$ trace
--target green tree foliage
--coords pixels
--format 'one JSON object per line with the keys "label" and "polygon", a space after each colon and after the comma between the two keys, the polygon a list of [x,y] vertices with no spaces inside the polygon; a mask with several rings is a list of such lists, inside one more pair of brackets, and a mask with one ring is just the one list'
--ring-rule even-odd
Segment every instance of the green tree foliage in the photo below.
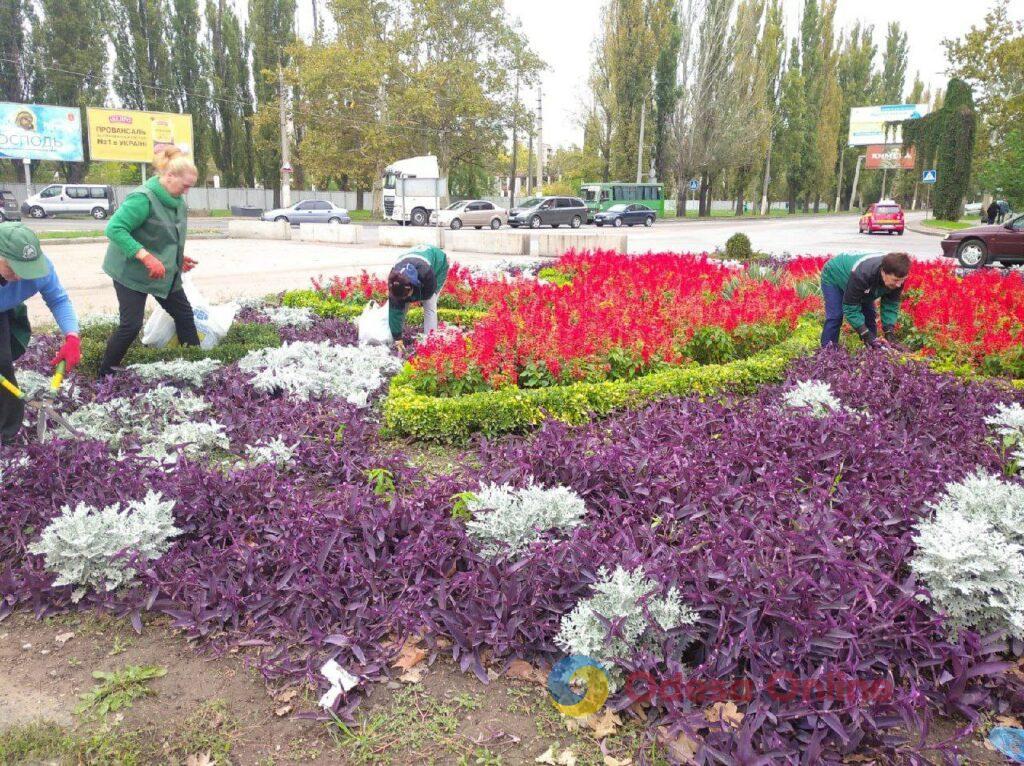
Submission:
{"label": "green tree foliage", "polygon": [[198,0],[171,0],[170,17],[172,48],[174,52],[174,63],[171,67],[174,111],[191,114],[193,123],[195,162],[200,171],[200,178],[205,180],[210,137],[210,71],[211,59],[210,52],[197,32],[202,26]]}
{"label": "green tree foliage", "polygon": [[32,78],[32,40],[29,30],[34,20],[33,6],[26,0],[5,0],[0,6],[0,55],[3,59],[3,64],[0,68],[0,98],[7,101],[21,102],[30,101],[34,85]]}
{"label": "green tree foliage", "polygon": [[903,144],[916,147],[918,170],[922,167],[935,167],[937,176],[933,197],[933,208],[937,218],[956,221],[963,215],[963,203],[970,184],[977,120],[971,89],[964,81],[954,78],[949,81],[942,108],[920,119],[902,121]]}
{"label": "green tree foliage", "polygon": [[673,7],[659,47],[659,53],[655,69],[654,128],[653,134],[655,167],[658,180],[662,182],[670,181],[669,138],[670,123],[679,98],[679,87],[677,79],[678,63],[682,39],[682,32],[679,25],[679,13],[677,8]]}
{"label": "green tree foliage", "polygon": [[252,96],[249,87],[248,49],[238,17],[227,0],[207,0],[206,11],[209,45],[211,55],[210,70],[212,112],[211,117],[211,151],[225,186],[252,185],[254,181],[251,132]]}
{"label": "green tree foliage", "polygon": [[[38,7],[41,17],[36,28],[36,69],[37,85],[34,98],[46,103],[82,107],[104,105],[107,93],[106,68],[109,59],[105,31],[109,22],[108,9],[105,0],[39,0]],[[84,177],[86,170],[84,163],[61,163],[64,177],[75,183]]]}
{"label": "green tree foliage", "polygon": [[163,111],[177,108],[174,97],[173,65],[168,44],[173,38],[164,34],[170,14],[168,0],[110,0],[111,22],[109,30],[115,54],[113,72],[113,88],[120,102],[128,109]]}
{"label": "green tree foliage", "polygon": [[902,30],[898,22],[890,22],[887,33],[885,50],[883,56],[881,77],[879,87],[878,96],[882,103],[891,104],[903,103],[903,97],[906,75],[908,52],[908,40],[907,33]]}
{"label": "green tree foliage", "polygon": [[257,175],[265,186],[279,190],[281,161],[280,142],[280,102],[278,68],[289,64],[288,52],[294,42],[295,0],[249,0],[246,34],[252,57],[253,90],[259,117],[253,123]]}

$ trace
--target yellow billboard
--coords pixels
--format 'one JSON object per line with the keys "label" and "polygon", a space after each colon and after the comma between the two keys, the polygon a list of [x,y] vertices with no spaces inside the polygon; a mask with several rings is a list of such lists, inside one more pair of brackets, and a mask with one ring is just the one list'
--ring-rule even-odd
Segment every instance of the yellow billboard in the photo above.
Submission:
{"label": "yellow billboard", "polygon": [[173,144],[192,154],[193,148],[193,128],[191,115],[184,114],[97,108],[87,107],[87,128],[90,160],[98,160],[143,163],[152,161],[155,150],[164,145]]}

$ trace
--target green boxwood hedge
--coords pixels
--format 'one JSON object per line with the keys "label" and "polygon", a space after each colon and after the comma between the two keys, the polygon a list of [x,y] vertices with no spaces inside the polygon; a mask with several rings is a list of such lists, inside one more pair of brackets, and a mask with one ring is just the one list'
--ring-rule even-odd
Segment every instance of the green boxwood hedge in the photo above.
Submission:
{"label": "green boxwood hedge", "polygon": [[[291,307],[302,307],[311,309],[315,313],[324,317],[356,319],[363,312],[366,303],[353,303],[326,296],[314,290],[290,291],[283,296],[282,304]],[[484,316],[486,312],[462,309],[438,308],[439,319],[450,324],[466,327],[471,327],[475,321]],[[421,306],[413,306],[408,310],[407,321],[411,324],[421,324],[424,318]]]}
{"label": "green boxwood hedge", "polygon": [[408,366],[392,380],[389,394],[384,403],[384,423],[388,433],[447,443],[463,442],[476,433],[490,436],[527,430],[549,417],[576,424],[615,410],[640,406],[661,397],[694,393],[709,394],[720,391],[751,393],[760,385],[781,379],[786,365],[796,357],[810,352],[818,346],[820,325],[804,319],[792,335],[782,343],[750,357],[729,363],[672,368],[630,380],[575,384],[534,389],[509,388],[454,397],[434,397],[416,393]]}

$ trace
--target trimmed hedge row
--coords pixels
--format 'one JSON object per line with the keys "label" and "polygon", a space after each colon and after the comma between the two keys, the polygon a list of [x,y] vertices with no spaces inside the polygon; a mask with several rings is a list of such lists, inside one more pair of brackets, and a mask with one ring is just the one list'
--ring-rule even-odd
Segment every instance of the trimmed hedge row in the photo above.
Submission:
{"label": "trimmed hedge row", "polygon": [[820,335],[820,325],[803,319],[793,334],[783,343],[747,358],[730,363],[679,367],[624,381],[609,381],[530,389],[509,388],[454,397],[433,397],[416,393],[411,382],[412,369],[408,366],[392,380],[389,394],[384,403],[384,424],[389,433],[448,443],[463,442],[476,433],[490,436],[526,430],[547,418],[578,424],[619,409],[636,407],[666,396],[727,391],[752,394],[759,385],[779,380],[791,359],[816,349]]}
{"label": "trimmed hedge row", "polygon": [[[281,300],[284,306],[308,308],[320,316],[332,318],[359,318],[365,307],[365,303],[358,304],[341,301],[312,290],[288,291]],[[464,327],[470,327],[480,318],[486,315],[486,312],[462,309],[438,308],[438,318],[448,323]],[[423,320],[422,306],[414,306],[409,309],[406,320],[411,324],[421,324]]]}
{"label": "trimmed hedge row", "polygon": [[[227,364],[237,361],[254,349],[281,346],[281,340],[278,330],[273,324],[245,323],[235,323],[218,345],[208,351],[198,347],[178,346],[155,348],[143,346],[137,339],[130,347],[122,363],[123,366],[181,359],[192,361],[203,359],[215,359]],[[109,338],[116,328],[115,324],[98,324],[86,328],[81,332],[82,348],[82,362],[79,371],[90,377],[96,377]]]}

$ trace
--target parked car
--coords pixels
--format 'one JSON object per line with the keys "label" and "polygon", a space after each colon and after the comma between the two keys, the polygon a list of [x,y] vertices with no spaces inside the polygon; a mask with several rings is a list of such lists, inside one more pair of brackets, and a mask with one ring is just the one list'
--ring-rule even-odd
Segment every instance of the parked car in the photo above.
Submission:
{"label": "parked car", "polygon": [[616,204],[603,211],[595,213],[593,221],[596,226],[601,227],[605,225],[610,225],[615,227],[641,225],[649,227],[654,224],[656,216],[655,212],[646,206],[638,204]]}
{"label": "parked car", "polygon": [[348,224],[352,221],[347,209],[341,208],[326,200],[304,200],[286,208],[282,208],[265,211],[260,218],[264,221],[287,221],[294,226],[303,223],[319,223]]}
{"label": "parked car", "polygon": [[581,198],[556,196],[529,198],[509,211],[508,222],[511,227],[528,226],[532,228],[538,228],[543,225],[549,225],[556,228],[564,224],[578,229],[587,219],[588,211],[585,203]]}
{"label": "parked car", "polygon": [[466,226],[472,226],[476,229],[482,229],[485,225],[495,230],[499,228],[508,221],[508,211],[486,200],[465,200],[451,204],[443,210],[431,212],[429,220],[430,225],[439,225],[456,230]]}
{"label": "parked car", "polygon": [[23,218],[17,202],[13,193],[8,190],[4,190],[0,189],[0,222],[11,221],[19,221]]}
{"label": "parked car", "polygon": [[877,203],[872,204],[860,219],[859,226],[860,234],[870,234],[878,232],[896,233],[903,236],[905,226],[904,213],[901,207],[893,200],[882,200]]}
{"label": "parked car", "polygon": [[982,211],[982,207],[980,202],[974,202],[965,204],[964,209],[964,214],[968,216],[972,216],[979,217]]}
{"label": "parked car", "polygon": [[108,185],[82,184],[50,184],[37,193],[28,197],[21,206],[21,213],[38,219],[64,214],[73,215],[78,214],[91,215],[94,219],[103,220],[113,213],[117,206],[113,188]]}
{"label": "parked car", "polygon": [[984,225],[950,232],[941,242],[944,257],[957,259],[960,265],[966,268],[978,268],[992,262],[1007,264],[1014,264],[1024,262],[1024,214],[1002,224]]}

